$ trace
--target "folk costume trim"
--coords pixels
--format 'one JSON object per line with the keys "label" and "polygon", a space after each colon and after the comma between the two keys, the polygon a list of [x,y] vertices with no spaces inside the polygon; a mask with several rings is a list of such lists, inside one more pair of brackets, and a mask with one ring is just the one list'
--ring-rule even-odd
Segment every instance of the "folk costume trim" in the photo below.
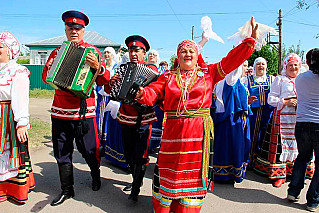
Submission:
{"label": "folk costume trim", "polygon": [[217,70],[219,75],[223,78],[227,75],[223,70],[221,64],[219,63],[217,63]]}
{"label": "folk costume trim", "polygon": [[1,117],[0,142],[0,155],[4,152],[7,136],[9,133],[11,145],[10,147],[11,151],[10,162],[10,166],[11,168],[15,168],[19,166],[19,151],[18,144],[16,136],[16,131],[14,123],[13,114],[11,107],[11,102],[0,102],[1,109]]}
{"label": "folk costume trim", "polygon": [[[267,101],[266,95],[266,91],[270,91],[271,80],[269,75],[267,73],[266,77],[266,81],[262,82],[257,82],[256,80],[256,76],[251,75],[253,76],[248,77],[248,80],[249,88],[254,88],[258,87],[259,101],[259,102],[261,106],[266,105]],[[249,95],[253,95],[255,94],[251,94]]]}
{"label": "folk costume trim", "polygon": [[[78,118],[80,117],[79,112],[80,108],[74,109],[65,109],[53,106],[52,105],[51,111],[51,115],[52,117],[65,118]],[[86,117],[89,118],[94,117],[95,115],[95,106],[90,106],[92,107],[87,107]]]}
{"label": "folk costume trim", "polygon": [[[207,93],[205,76],[203,72],[201,71],[200,67],[198,67],[194,69],[195,70],[189,72],[191,76],[187,77],[187,73],[186,71],[185,81],[183,78],[179,67],[176,71],[177,72],[176,77],[176,82],[181,92],[180,98],[177,109],[176,114],[177,118],[179,116],[184,117],[182,116],[185,112],[188,118],[189,114],[192,111],[192,115],[194,115],[201,111],[204,102],[206,98],[206,93]],[[197,77],[200,72],[200,76],[203,77],[205,90],[204,91],[204,96],[201,105],[197,110],[188,110],[187,107],[190,92],[196,81]]]}
{"label": "folk costume trim", "polygon": [[[210,136],[213,135],[213,121],[211,116],[210,115],[210,109],[208,108],[202,108],[204,109],[198,108],[200,109],[190,109],[186,111],[181,115],[176,112],[172,111],[167,112],[167,119],[177,118],[184,117],[182,118],[193,117],[202,117],[203,119],[204,129],[203,146],[202,165],[202,182],[203,186],[202,188],[198,188],[196,189],[203,190],[207,190],[208,172],[209,165],[210,151]],[[192,191],[195,189],[182,189],[178,190],[173,190],[174,192],[187,191]],[[166,189],[162,189],[166,191],[170,191],[172,190]]]}

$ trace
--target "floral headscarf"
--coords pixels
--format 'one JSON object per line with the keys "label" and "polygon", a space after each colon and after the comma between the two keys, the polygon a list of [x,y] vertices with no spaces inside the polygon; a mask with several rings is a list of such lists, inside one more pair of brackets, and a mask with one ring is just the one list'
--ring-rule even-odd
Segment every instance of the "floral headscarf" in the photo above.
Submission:
{"label": "floral headscarf", "polygon": [[15,59],[18,57],[20,50],[20,46],[17,39],[14,36],[11,32],[7,31],[4,31],[0,33],[0,43],[1,43],[7,46],[8,50],[9,50],[9,54],[10,60]]}
{"label": "floral headscarf", "polygon": [[188,39],[186,40],[182,40],[184,41],[180,42],[177,48],[177,56],[179,55],[181,50],[186,47],[189,48],[191,48],[195,50],[197,55],[199,55],[199,48],[196,42],[192,40]]}
{"label": "floral headscarf", "polygon": [[286,75],[286,70],[287,66],[290,62],[294,62],[293,61],[298,63],[299,67],[300,68],[302,64],[302,62],[300,56],[294,53],[290,53],[284,58],[283,65],[283,69],[281,75],[284,75],[282,76]]}

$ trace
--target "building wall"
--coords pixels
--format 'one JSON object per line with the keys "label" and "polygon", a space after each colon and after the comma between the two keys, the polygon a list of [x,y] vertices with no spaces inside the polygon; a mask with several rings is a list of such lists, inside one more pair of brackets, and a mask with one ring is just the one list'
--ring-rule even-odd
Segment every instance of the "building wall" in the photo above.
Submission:
{"label": "building wall", "polygon": [[48,58],[50,54],[53,50],[55,48],[30,48],[30,64],[40,65],[44,65]]}
{"label": "building wall", "polygon": [[28,68],[30,72],[31,73],[29,77],[30,81],[30,89],[36,89],[34,88],[42,89],[46,89],[53,90],[53,89],[50,85],[46,84],[42,81],[42,71],[44,66],[42,65],[36,65],[26,64],[22,66],[24,66]]}

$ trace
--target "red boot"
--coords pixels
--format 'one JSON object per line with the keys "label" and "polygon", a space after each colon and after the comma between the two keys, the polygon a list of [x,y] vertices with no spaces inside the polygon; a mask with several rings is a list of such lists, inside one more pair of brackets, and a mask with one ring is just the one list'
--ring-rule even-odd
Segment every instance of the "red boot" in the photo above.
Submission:
{"label": "red boot", "polygon": [[278,188],[282,186],[282,184],[286,182],[286,178],[282,178],[284,179],[277,179],[273,184],[273,186]]}

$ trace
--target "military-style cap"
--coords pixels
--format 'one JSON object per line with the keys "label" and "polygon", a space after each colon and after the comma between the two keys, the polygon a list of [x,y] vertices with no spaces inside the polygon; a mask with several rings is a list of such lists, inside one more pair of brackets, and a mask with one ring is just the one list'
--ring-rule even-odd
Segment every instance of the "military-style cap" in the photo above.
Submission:
{"label": "military-style cap", "polygon": [[69,27],[82,28],[88,25],[89,23],[89,18],[83,13],[79,11],[71,10],[69,11],[67,11],[62,14],[62,19],[65,23],[65,24],[69,26]]}
{"label": "military-style cap", "polygon": [[125,43],[127,45],[128,49],[143,49],[147,52],[150,48],[150,46],[147,40],[143,37],[139,35],[133,35],[126,38]]}

